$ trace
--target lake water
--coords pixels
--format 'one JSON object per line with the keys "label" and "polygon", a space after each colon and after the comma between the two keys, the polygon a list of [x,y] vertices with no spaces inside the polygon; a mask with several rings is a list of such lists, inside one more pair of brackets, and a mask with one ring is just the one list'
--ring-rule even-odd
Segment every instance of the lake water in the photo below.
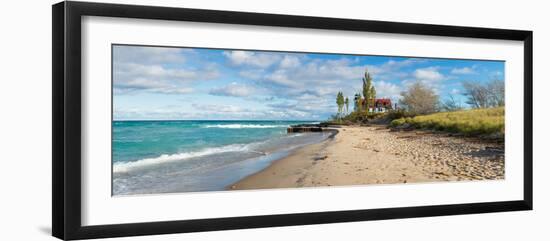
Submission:
{"label": "lake water", "polygon": [[309,133],[287,134],[286,129],[289,125],[312,123],[307,121],[113,121],[112,195],[119,195],[182,192],[213,191],[222,191],[229,185],[268,166],[272,161],[282,158],[298,147],[319,142],[327,138],[329,133]]}

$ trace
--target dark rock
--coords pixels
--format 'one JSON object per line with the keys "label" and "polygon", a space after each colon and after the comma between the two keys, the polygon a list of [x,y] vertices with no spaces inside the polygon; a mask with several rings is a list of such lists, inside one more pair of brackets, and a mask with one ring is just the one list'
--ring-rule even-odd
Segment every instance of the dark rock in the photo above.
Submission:
{"label": "dark rock", "polygon": [[322,132],[322,125],[320,124],[300,124],[298,125],[293,125],[287,128],[287,133],[291,133],[310,132]]}
{"label": "dark rock", "polygon": [[292,126],[287,128],[287,133],[293,133],[310,132],[321,132],[324,130],[320,127],[316,127],[314,126],[308,127],[310,126]]}

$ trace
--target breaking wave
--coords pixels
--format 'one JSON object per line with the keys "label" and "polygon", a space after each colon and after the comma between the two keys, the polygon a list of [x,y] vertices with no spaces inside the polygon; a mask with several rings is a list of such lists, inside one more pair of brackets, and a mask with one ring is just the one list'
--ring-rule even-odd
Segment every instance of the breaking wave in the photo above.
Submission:
{"label": "breaking wave", "polygon": [[187,152],[172,154],[164,154],[157,157],[141,159],[136,161],[120,163],[113,164],[113,173],[119,173],[131,171],[131,170],[159,164],[177,161],[180,161],[192,158],[199,157],[221,153],[228,152],[257,152],[250,150],[250,146],[258,143],[252,143],[250,144],[235,144],[219,147],[207,148],[199,151],[191,152]]}
{"label": "breaking wave", "polygon": [[277,128],[288,127],[288,125],[270,125],[252,124],[217,124],[213,125],[206,125],[203,127],[208,128],[219,128],[236,129],[255,128]]}

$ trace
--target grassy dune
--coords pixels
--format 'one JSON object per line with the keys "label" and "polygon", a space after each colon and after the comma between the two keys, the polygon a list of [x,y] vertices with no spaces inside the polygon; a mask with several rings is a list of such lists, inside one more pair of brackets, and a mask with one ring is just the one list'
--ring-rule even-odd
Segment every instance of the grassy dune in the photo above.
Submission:
{"label": "grassy dune", "polygon": [[421,129],[429,129],[463,134],[471,136],[480,135],[504,135],[504,107],[500,107],[496,108],[478,109],[451,112],[443,112],[426,115],[396,119],[391,122],[391,126],[395,127],[402,126],[408,126]]}

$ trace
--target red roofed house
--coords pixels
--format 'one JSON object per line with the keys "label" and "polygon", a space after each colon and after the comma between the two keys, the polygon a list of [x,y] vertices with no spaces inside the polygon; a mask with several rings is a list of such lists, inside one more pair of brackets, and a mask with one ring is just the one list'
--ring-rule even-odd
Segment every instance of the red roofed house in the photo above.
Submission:
{"label": "red roofed house", "polygon": [[[389,111],[393,109],[391,99],[387,98],[376,98],[374,101],[374,107],[373,105],[369,105],[369,112],[381,113]],[[364,98],[361,98],[360,101],[361,105],[364,105],[365,101]]]}
{"label": "red roofed house", "polygon": [[374,102],[374,106],[369,106],[369,111],[372,112],[385,112],[391,110],[392,110],[392,104],[390,99],[388,98],[376,98]]}

